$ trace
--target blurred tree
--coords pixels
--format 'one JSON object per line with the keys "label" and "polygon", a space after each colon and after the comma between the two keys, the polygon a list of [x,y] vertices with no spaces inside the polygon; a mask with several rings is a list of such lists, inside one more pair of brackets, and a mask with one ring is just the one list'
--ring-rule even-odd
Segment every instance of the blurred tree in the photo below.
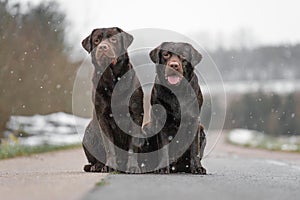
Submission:
{"label": "blurred tree", "polygon": [[0,36],[0,97],[0,132],[3,132],[5,125],[10,115],[31,115],[37,113],[43,114],[58,111],[71,112],[71,93],[76,70],[78,64],[70,62],[66,53],[68,49],[65,43],[65,33],[64,31],[66,26],[65,15],[60,11],[57,3],[51,1],[34,6],[29,5],[27,13],[20,13],[20,4],[11,5],[8,0],[4,1],[0,1]]}
{"label": "blurred tree", "polygon": [[284,108],[281,113],[280,120],[281,122],[282,120],[282,124],[280,127],[280,134],[287,135],[292,135],[297,134],[297,118],[295,115],[297,104],[294,94],[289,94],[284,100]]}
{"label": "blurred tree", "polygon": [[259,80],[266,81],[264,80],[285,79],[300,79],[300,67],[299,69],[300,61],[300,44],[296,45],[289,45],[269,46],[259,47],[252,49],[243,48],[239,49],[233,49],[225,50],[221,48],[211,53],[212,57],[219,68],[222,75],[222,77],[225,81],[246,80]]}
{"label": "blurred tree", "polygon": [[227,115],[226,119],[225,128],[229,129],[236,128],[244,128],[256,130],[267,134],[272,136],[289,135],[300,135],[300,128],[299,124],[300,120],[300,102],[299,93],[285,95],[285,94],[280,95],[271,93],[258,92],[258,93],[249,94],[245,94],[231,101],[227,111]]}

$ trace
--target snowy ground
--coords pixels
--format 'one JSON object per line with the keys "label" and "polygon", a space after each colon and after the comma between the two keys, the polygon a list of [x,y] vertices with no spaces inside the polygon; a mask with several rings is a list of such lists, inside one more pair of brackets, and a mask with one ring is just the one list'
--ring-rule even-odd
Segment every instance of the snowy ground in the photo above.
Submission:
{"label": "snowy ground", "polygon": [[36,146],[48,144],[51,145],[63,145],[80,143],[85,129],[90,120],[88,119],[82,118],[61,112],[57,113],[53,113],[48,115],[20,116],[11,116],[10,120],[7,124],[7,130],[4,136],[7,136],[12,133],[19,134],[18,141],[21,145],[32,146]]}
{"label": "snowy ground", "polygon": [[293,151],[300,151],[300,136],[281,137],[275,138],[271,137],[259,132],[253,130],[241,129],[235,129],[230,131],[227,137],[228,141],[233,144],[244,146],[263,148],[265,148],[271,150]]}
{"label": "snowy ground", "polygon": [[[61,112],[45,115],[23,116],[12,116],[7,124],[7,130],[5,133],[6,138],[11,134],[18,135],[18,143],[27,146],[36,146],[48,144],[49,145],[67,145],[81,143],[84,131],[90,120],[86,118],[82,118]],[[264,148],[272,150],[295,151],[300,151],[300,137],[298,136],[273,138],[269,137],[262,133],[253,130],[241,129],[234,129],[229,132],[227,138],[230,143],[245,146],[260,148]]]}

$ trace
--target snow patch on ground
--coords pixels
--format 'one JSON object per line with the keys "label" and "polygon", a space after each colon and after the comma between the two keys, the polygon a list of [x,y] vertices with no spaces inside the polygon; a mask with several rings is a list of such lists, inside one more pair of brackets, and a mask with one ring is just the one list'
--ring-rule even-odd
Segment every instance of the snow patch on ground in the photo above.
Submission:
{"label": "snow patch on ground", "polygon": [[300,151],[300,136],[280,137],[271,137],[257,131],[245,129],[234,129],[229,132],[227,138],[230,143],[242,146],[247,146],[257,148],[263,148],[271,150],[293,151]]}
{"label": "snow patch on ground", "polygon": [[245,146],[246,145],[255,145],[263,140],[263,136],[264,137],[262,133],[256,131],[245,129],[235,129],[231,131],[230,132],[228,136],[229,141],[232,143]]}
{"label": "snow patch on ground", "polygon": [[12,116],[7,124],[7,130],[5,135],[7,136],[10,134],[17,134],[21,137],[18,137],[18,142],[22,145],[33,146],[46,145],[44,144],[55,145],[66,145],[80,143],[85,129],[91,119],[84,118],[61,112],[45,115],[23,116]]}

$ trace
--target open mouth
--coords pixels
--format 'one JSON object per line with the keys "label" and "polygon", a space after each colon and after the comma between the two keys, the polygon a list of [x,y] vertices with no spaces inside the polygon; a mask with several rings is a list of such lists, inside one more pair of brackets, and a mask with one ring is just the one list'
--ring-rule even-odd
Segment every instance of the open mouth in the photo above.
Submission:
{"label": "open mouth", "polygon": [[173,58],[173,59],[167,62],[165,70],[165,78],[167,81],[169,85],[179,85],[183,77],[182,69],[182,65],[181,61],[177,60]]}
{"label": "open mouth", "polygon": [[171,76],[167,76],[167,80],[169,84],[174,85],[178,84],[180,81],[180,77],[176,75],[169,75]]}
{"label": "open mouth", "polygon": [[166,74],[165,79],[166,77],[167,82],[171,85],[178,85],[182,79],[182,75],[181,75],[178,73],[173,73],[171,74]]}

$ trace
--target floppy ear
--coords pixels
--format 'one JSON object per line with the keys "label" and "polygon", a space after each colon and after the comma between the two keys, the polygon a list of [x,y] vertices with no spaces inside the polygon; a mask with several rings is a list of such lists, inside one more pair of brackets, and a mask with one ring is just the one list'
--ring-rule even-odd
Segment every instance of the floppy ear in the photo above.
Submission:
{"label": "floppy ear", "polygon": [[162,46],[167,42],[164,42],[150,52],[149,55],[152,61],[152,62],[157,63],[159,63],[159,55],[160,51],[164,48]]}
{"label": "floppy ear", "polygon": [[160,46],[158,46],[158,47],[150,51],[152,52],[149,53],[150,59],[151,57],[152,62],[157,63],[159,63],[159,56]]}
{"label": "floppy ear", "polygon": [[126,49],[130,46],[133,41],[133,39],[134,39],[132,35],[124,31],[120,28],[119,27],[115,27],[121,35],[122,37],[124,49]]}
{"label": "floppy ear", "polygon": [[92,43],[91,38],[92,33],[84,39],[81,44],[82,44],[83,48],[89,53],[93,50],[90,48],[92,48],[91,41]]}
{"label": "floppy ear", "polygon": [[126,49],[132,44],[133,40],[134,39],[132,35],[126,32],[124,32],[122,33],[123,39],[123,44],[125,49]]}
{"label": "floppy ear", "polygon": [[191,45],[189,44],[190,47],[191,61],[192,66],[194,67],[198,64],[199,64],[202,59],[202,55]]}

